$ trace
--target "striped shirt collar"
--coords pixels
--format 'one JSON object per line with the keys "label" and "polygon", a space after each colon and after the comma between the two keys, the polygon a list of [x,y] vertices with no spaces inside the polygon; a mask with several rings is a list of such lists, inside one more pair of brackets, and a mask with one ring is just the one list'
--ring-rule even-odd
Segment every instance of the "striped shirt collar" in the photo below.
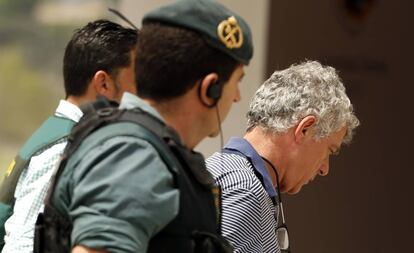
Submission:
{"label": "striped shirt collar", "polygon": [[236,152],[241,154],[247,158],[251,162],[254,169],[262,178],[262,182],[265,189],[268,194],[271,198],[275,198],[277,195],[276,191],[272,183],[271,178],[265,165],[263,160],[257,152],[253,147],[246,139],[238,137],[234,137],[229,140],[229,142],[225,145],[224,150],[232,152]]}

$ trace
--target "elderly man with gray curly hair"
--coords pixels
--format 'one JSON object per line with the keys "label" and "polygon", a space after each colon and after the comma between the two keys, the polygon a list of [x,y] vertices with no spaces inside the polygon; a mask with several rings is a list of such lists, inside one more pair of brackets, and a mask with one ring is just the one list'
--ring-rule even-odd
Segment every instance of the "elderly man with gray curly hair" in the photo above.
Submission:
{"label": "elderly man with gray curly hair", "polygon": [[247,115],[247,130],[244,138],[231,138],[221,152],[217,152],[207,159],[207,166],[222,191],[221,233],[235,246],[235,252],[290,252],[288,233],[284,218],[280,192],[294,194],[299,192],[302,186],[314,180],[317,175],[324,176],[329,173],[329,156],[338,154],[342,144],[349,144],[353,136],[354,129],[360,124],[354,113],[352,105],[343,85],[334,68],[322,65],[316,61],[308,61],[274,73],[257,91],[252,100]]}

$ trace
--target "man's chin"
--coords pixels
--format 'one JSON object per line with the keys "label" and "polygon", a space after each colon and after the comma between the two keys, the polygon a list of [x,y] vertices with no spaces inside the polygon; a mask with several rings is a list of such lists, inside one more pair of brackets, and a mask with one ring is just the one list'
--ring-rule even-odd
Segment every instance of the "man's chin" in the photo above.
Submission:
{"label": "man's chin", "polygon": [[299,193],[302,187],[303,186],[298,186],[300,187],[295,187],[286,191],[285,192],[290,195],[293,195]]}

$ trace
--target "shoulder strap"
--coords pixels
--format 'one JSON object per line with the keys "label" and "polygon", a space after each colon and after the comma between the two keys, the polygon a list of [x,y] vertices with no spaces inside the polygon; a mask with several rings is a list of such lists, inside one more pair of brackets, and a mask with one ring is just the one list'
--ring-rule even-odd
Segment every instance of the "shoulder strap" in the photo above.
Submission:
{"label": "shoulder strap", "polygon": [[69,119],[55,116],[51,116],[44,123],[29,139],[24,145],[22,149],[20,150],[19,155],[23,160],[27,160],[37,152],[43,149],[61,139],[68,136],[75,122]]}
{"label": "shoulder strap", "polygon": [[[200,153],[192,151],[185,147],[180,138],[174,129],[168,126],[163,122],[157,118],[137,108],[130,110],[125,110],[120,120],[123,121],[132,122],[141,126],[150,132],[149,139],[142,137],[152,144],[159,152],[164,161],[170,166],[170,170],[176,167],[177,161],[181,166],[185,166],[187,169],[195,178],[200,184],[207,188],[213,187],[214,183],[214,179],[208,171],[205,165],[204,157]],[[173,173],[177,173],[177,171],[172,171]]]}
{"label": "shoulder strap", "polygon": [[[54,190],[61,174],[69,158],[76,151],[86,138],[94,132],[101,128],[114,123],[125,122],[133,122],[143,127],[143,131],[134,135],[136,135],[152,144],[157,150],[164,161],[169,165],[169,169],[173,169],[172,172],[176,173],[176,163],[173,157],[169,154],[167,144],[170,139],[177,143],[179,140],[178,136],[174,133],[160,120],[137,108],[132,110],[121,110],[117,108],[117,104],[113,103],[102,97],[95,102],[82,105],[81,108],[84,113],[83,117],[73,129],[68,138],[68,143],[62,157],[61,162],[52,182],[49,192],[52,193]],[[48,201],[50,200],[50,196],[47,197]]]}
{"label": "shoulder strap", "polygon": [[83,112],[83,116],[80,120],[72,129],[68,137],[68,143],[66,146],[57,170],[55,174],[52,179],[47,196],[45,201],[50,202],[51,195],[53,193],[60,176],[64,169],[69,158],[77,149],[85,139],[88,136],[99,128],[109,124],[116,121],[119,116],[120,111],[116,109],[117,104],[112,102],[108,100],[104,97],[97,97],[97,101],[86,103],[80,106],[80,108]]}
{"label": "shoulder strap", "polygon": [[[127,110],[121,110],[104,98],[99,98],[97,102],[86,104],[81,107],[84,113],[83,117],[77,125],[73,129],[68,138],[68,142],[58,169],[50,187],[50,193],[53,192],[61,174],[69,158],[79,147],[86,138],[94,132],[99,129],[110,124],[121,122],[131,122],[143,127],[143,132],[134,134],[144,139],[154,146],[173,174],[179,173],[177,169],[178,164],[187,163],[192,172],[199,182],[207,187],[211,187],[214,183],[214,180],[205,168],[200,170],[199,166],[204,166],[204,159],[201,154],[189,150],[185,148],[176,132],[159,119],[138,108]],[[171,155],[172,150],[176,156]],[[50,196],[46,199],[50,200]]]}
{"label": "shoulder strap", "polygon": [[42,150],[54,144],[61,139],[68,136],[72,127],[75,123],[74,121],[64,118],[53,116],[47,119],[42,125],[29,139],[25,144],[7,170],[0,186],[0,201],[9,204],[13,202],[14,196],[14,191],[21,173],[26,166],[32,156]]}

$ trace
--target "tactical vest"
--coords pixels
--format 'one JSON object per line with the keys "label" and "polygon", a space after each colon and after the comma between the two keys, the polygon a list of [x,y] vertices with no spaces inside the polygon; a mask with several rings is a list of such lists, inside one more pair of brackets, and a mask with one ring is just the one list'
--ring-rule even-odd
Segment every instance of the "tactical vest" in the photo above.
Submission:
{"label": "tactical vest", "polygon": [[31,157],[37,154],[41,151],[50,147],[69,135],[71,129],[75,123],[71,120],[64,118],[53,116],[44,122],[42,126],[34,132],[34,133],[24,145],[15,158],[11,163],[2,178],[0,184],[0,253],[4,245],[5,230],[4,225],[7,220],[13,213],[13,206],[15,201],[14,194],[16,186],[20,176],[24,170],[29,164]]}
{"label": "tactical vest", "polygon": [[181,142],[175,131],[153,116],[137,108],[132,110],[122,110],[112,107],[104,106],[102,101],[98,101],[83,108],[84,116],[78,124],[74,127],[60,165],[51,186],[49,194],[46,199],[44,214],[38,216],[35,234],[35,253],[50,253],[54,252],[69,253],[71,249],[70,234],[73,226],[67,215],[60,212],[53,206],[52,198],[54,190],[68,160],[90,134],[98,130],[105,131],[105,126],[122,122],[131,122],[139,126],[140,131],[125,133],[147,141],[155,148],[173,176],[175,185],[180,191],[179,213],[169,224],[149,241],[148,252],[207,253],[220,252],[224,253],[233,252],[231,245],[221,237],[218,227],[219,215],[219,208],[215,206],[220,200],[219,188],[214,185],[214,180],[205,167],[204,159],[201,154],[188,150]]}

